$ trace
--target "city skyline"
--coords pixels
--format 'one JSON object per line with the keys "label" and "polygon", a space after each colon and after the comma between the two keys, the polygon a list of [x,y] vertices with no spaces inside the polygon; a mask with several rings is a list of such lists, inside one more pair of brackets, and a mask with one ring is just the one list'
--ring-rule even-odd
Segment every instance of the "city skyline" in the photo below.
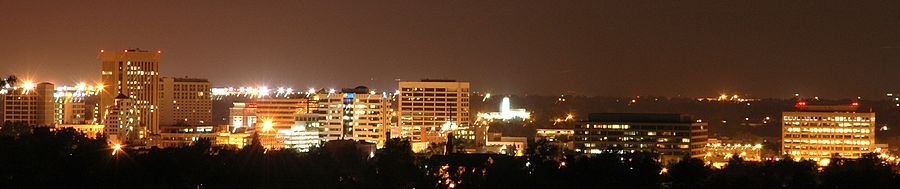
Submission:
{"label": "city skyline", "polygon": [[764,0],[744,2],[710,1],[351,1],[270,0],[256,1],[168,0],[146,1],[0,1],[0,108],[0,188],[478,188],[898,188],[900,181],[900,95],[900,77],[893,77],[900,63],[900,1],[851,3]]}
{"label": "city skyline", "polygon": [[[167,77],[189,76],[207,78],[216,86],[236,86],[253,85],[335,88],[363,85],[379,89],[389,89],[397,79],[412,81],[424,78],[451,79],[474,82],[473,90],[509,94],[557,95],[567,93],[594,96],[658,95],[692,97],[723,93],[749,94],[755,97],[789,97],[796,92],[828,98],[878,97],[900,89],[889,84],[899,81],[891,74],[900,58],[900,38],[891,32],[900,30],[898,2],[843,4],[825,2],[816,4],[757,1],[748,3],[716,4],[697,2],[635,2],[617,3],[595,2],[547,3],[525,2],[413,2],[407,3],[274,1],[267,3],[224,2],[211,5],[200,1],[175,3],[135,2],[129,4],[69,2],[13,2],[2,2],[0,24],[18,29],[0,31],[8,40],[0,46],[0,62],[6,69],[0,74],[34,78],[63,84],[97,80],[97,50],[102,49],[142,48],[163,51],[161,71]],[[323,70],[338,70],[350,66],[363,69],[345,70],[336,75]],[[43,8],[66,10],[46,12]]]}

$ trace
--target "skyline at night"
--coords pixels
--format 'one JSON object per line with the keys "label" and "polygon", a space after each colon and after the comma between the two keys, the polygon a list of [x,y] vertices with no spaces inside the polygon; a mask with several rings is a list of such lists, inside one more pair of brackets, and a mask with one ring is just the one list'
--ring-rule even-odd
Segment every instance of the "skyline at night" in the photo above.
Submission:
{"label": "skyline at night", "polygon": [[338,88],[362,85],[384,90],[395,90],[396,80],[413,81],[425,78],[471,81],[473,90],[501,94],[618,96],[655,95],[690,97],[711,96],[722,93],[751,95],[758,98],[789,98],[795,93],[826,98],[875,98],[900,90],[895,84],[900,78],[893,76],[900,58],[900,2],[875,2],[854,4],[765,1],[742,3],[670,2],[568,2],[354,2],[270,1],[266,3],[243,1],[216,2],[53,2],[1,1],[0,6],[0,24],[10,29],[0,31],[4,43],[0,45],[0,62],[5,68],[2,74],[66,85],[99,80],[98,49],[139,48],[162,51],[160,71],[166,77],[207,77],[215,87],[258,85],[294,87]]}
{"label": "skyline at night", "polygon": [[525,188],[656,188],[660,189],[751,188],[900,188],[900,179],[900,56],[900,1],[841,2],[760,0],[754,1],[414,1],[230,0],[80,1],[0,0],[0,188],[382,188],[415,189]]}

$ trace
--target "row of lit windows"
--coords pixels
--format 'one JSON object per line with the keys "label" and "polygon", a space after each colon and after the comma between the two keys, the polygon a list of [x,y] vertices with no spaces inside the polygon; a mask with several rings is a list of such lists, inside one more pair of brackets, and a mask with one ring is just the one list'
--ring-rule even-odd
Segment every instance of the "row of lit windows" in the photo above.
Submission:
{"label": "row of lit windows", "polygon": [[870,135],[857,135],[835,134],[809,134],[811,135],[803,134],[786,134],[785,133],[784,138],[826,138],[847,139],[868,139]]}
{"label": "row of lit windows", "polygon": [[836,127],[834,126],[843,127],[867,127],[871,125],[869,122],[856,122],[852,123],[844,122],[817,122],[819,123],[813,122],[798,122],[794,121],[796,122],[784,122],[784,126],[827,126]]}
{"label": "row of lit windows", "polygon": [[855,145],[871,145],[872,142],[869,140],[809,140],[785,139],[784,142],[786,144],[794,143],[809,144],[836,144]]}
{"label": "row of lit windows", "polygon": [[787,132],[791,132],[812,133],[871,133],[871,129],[859,129],[853,128],[855,129],[845,128],[802,128],[790,127],[786,129]]}
{"label": "row of lit windows", "polygon": [[783,119],[785,121],[846,121],[867,122],[872,120],[875,118],[869,117],[863,117],[859,116],[855,117],[843,116],[825,117],[817,116],[784,116]]}
{"label": "row of lit windows", "polygon": [[[410,91],[415,91],[434,92],[456,92],[456,89],[454,88],[401,88],[401,91],[405,91],[403,92]],[[464,92],[468,92],[468,88],[462,88],[463,93]]]}
{"label": "row of lit windows", "polygon": [[415,97],[411,97],[409,98],[402,98],[401,100],[405,102],[408,101],[413,101],[432,102],[455,102],[457,101],[468,102],[468,98],[425,98]]}
{"label": "row of lit windows", "polygon": [[[820,156],[831,156],[835,153],[826,151],[824,152],[802,151],[789,151],[788,153],[795,156],[800,155]],[[846,156],[857,157],[861,155],[863,153],[837,153],[841,156]]]}
{"label": "row of lit windows", "polygon": [[793,146],[787,145],[783,147],[786,150],[821,150],[842,151],[856,151],[867,150],[870,148],[866,147],[851,147],[829,146],[805,146],[795,145]]}

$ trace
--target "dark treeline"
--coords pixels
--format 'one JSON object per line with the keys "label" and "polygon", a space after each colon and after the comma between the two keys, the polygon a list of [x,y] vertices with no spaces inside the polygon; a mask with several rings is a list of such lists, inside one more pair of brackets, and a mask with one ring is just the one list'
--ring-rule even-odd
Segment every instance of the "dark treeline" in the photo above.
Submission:
{"label": "dark treeline", "polygon": [[813,162],[782,161],[759,163],[734,159],[724,169],[712,169],[697,159],[689,159],[664,167],[656,161],[654,155],[645,153],[599,155],[590,158],[564,155],[555,147],[544,142],[536,142],[524,157],[469,154],[422,156],[413,154],[407,141],[391,140],[373,156],[363,153],[350,142],[315,149],[307,153],[297,153],[289,150],[269,151],[258,145],[251,145],[239,150],[215,147],[208,141],[200,141],[189,147],[118,152],[115,156],[103,138],[89,139],[71,129],[52,131],[8,124],[0,128],[0,188],[447,188],[451,187],[460,188],[897,188],[899,180],[889,167],[873,156],[857,160],[833,160],[832,165],[819,171]]}

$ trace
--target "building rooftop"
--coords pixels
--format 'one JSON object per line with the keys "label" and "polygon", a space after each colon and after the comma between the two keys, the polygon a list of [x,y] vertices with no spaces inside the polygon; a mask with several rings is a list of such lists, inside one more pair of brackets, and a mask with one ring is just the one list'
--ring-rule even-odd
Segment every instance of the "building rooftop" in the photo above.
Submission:
{"label": "building rooftop", "polygon": [[[209,82],[208,79],[202,78],[197,78],[179,77],[175,77],[172,79],[176,82]],[[159,79],[162,80],[166,78],[167,77],[164,77],[162,78]]]}
{"label": "building rooftop", "polygon": [[457,82],[457,80],[445,79],[422,79],[421,82]]}
{"label": "building rooftop", "polygon": [[696,122],[692,116],[684,114],[656,113],[593,113],[588,116],[588,122],[630,122],[653,123],[691,123]]}
{"label": "building rooftop", "polygon": [[859,107],[859,103],[853,103],[845,105],[808,105],[804,102],[800,102],[795,105],[798,111],[805,112],[854,112],[858,111]]}

